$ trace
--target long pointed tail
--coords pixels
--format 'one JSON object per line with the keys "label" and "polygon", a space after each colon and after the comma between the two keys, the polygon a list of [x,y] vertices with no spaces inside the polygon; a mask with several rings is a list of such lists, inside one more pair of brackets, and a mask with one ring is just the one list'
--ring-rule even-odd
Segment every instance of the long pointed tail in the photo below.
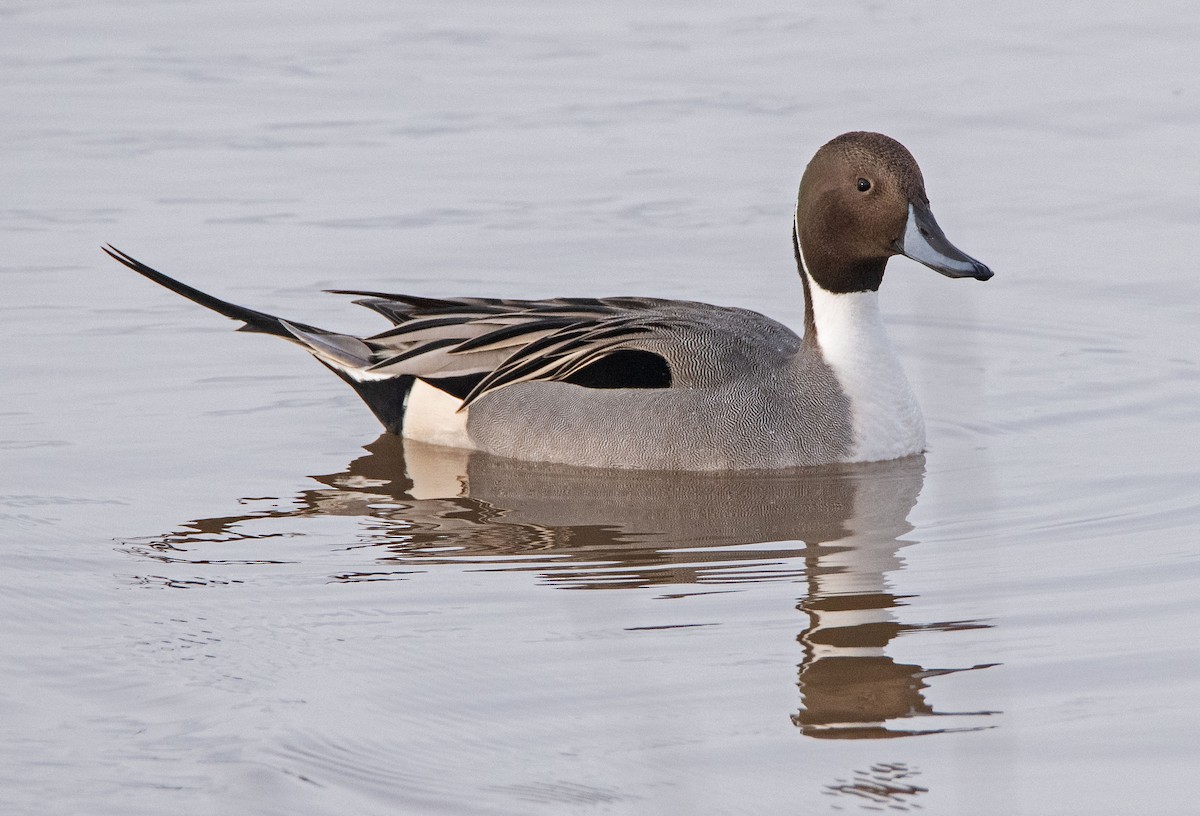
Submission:
{"label": "long pointed tail", "polygon": [[410,374],[401,376],[374,374],[367,370],[374,361],[371,348],[359,338],[332,332],[227,302],[178,281],[144,264],[110,245],[102,247],[107,254],[128,268],[174,292],[213,311],[244,324],[239,330],[265,333],[286,339],[301,346],[353,387],[390,432],[400,433],[408,393],[414,379]]}
{"label": "long pointed tail", "polygon": [[[296,339],[293,334],[278,317],[234,304],[220,299],[178,281],[152,268],[110,245],[105,245],[101,249],[115,260],[143,276],[180,295],[196,303],[234,320],[240,320],[246,325],[239,330],[262,332],[292,340]],[[312,331],[321,331],[296,322],[291,325]]]}

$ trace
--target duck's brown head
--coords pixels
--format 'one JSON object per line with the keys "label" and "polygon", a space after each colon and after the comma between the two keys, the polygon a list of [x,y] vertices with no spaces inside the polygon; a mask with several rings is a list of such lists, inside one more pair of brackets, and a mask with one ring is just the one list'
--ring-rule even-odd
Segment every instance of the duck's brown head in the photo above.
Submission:
{"label": "duck's brown head", "polygon": [[797,251],[811,279],[831,294],[878,290],[888,258],[901,253],[949,277],[971,277],[985,281],[994,274],[983,264],[957,249],[946,239],[930,210],[921,172],[911,153],[897,141],[879,133],[852,132],[836,137],[818,150],[802,176],[796,212]]}

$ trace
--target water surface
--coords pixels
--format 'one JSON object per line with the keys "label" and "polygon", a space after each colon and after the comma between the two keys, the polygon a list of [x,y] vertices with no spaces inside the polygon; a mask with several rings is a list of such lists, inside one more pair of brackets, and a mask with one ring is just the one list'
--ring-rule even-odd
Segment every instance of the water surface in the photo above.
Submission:
{"label": "water surface", "polygon": [[[1198,584],[1200,374],[1195,256],[1200,184],[1200,13],[1184,2],[1132,8],[848,4],[834,8],[616,3],[594,10],[540,3],[284,4],[265,0],[237,5],[116,2],[11,5],[1,12],[0,235],[0,804],[5,813],[805,813],[921,810],[932,813],[1169,814],[1195,811]],[[787,232],[802,165],[827,138],[856,127],[887,131],[914,150],[946,234],[998,272],[988,284],[947,280],[903,259],[892,262],[881,296],[893,337],[928,418],[927,455],[891,463],[780,474],[683,476],[532,466],[408,445],[384,435],[349,390],[289,345],[250,335],[115,266],[97,251],[105,240],[222,297],[338,330],[378,331],[378,319],[318,290],[376,287],[428,295],[659,295],[747,306],[799,327],[803,308]]]}

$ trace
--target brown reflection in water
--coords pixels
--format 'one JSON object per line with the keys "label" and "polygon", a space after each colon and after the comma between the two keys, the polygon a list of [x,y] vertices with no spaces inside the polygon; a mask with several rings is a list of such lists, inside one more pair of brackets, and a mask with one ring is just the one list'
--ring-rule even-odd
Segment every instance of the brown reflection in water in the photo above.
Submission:
{"label": "brown reflection in water", "polygon": [[[923,485],[924,457],[890,462],[786,472],[693,474],[571,468],[563,465],[519,462],[423,445],[383,435],[341,473],[315,477],[324,486],[299,493],[291,504],[186,523],[185,529],[134,548],[155,559],[200,564],[257,563],[244,545],[279,533],[256,534],[250,531],[265,521],[344,515],[363,519],[355,549],[372,549],[371,566],[334,575],[338,581],[395,580],[445,564],[471,565],[475,569],[536,571],[551,586],[582,589],[704,585],[713,589],[762,580],[806,580],[807,592],[797,607],[809,619],[799,638],[803,651],[798,682],[803,707],[791,720],[807,736],[830,738],[880,738],[939,732],[950,728],[905,728],[903,722],[940,716],[924,698],[927,678],[985,666],[931,669],[896,662],[885,653],[892,639],[915,629],[960,630],[986,626],[973,620],[917,626],[900,623],[894,613],[906,600],[891,593],[887,575],[903,567],[898,554],[912,528],[907,519]],[[236,543],[240,558],[212,557]],[[974,718],[994,711],[956,712]]]}
{"label": "brown reflection in water", "polygon": [[[906,631],[925,629],[955,630],[986,627],[983,623],[963,622],[925,626],[907,626],[894,623],[854,623],[854,613],[867,613],[868,618],[895,604],[876,607],[843,605],[840,598],[812,598],[801,601],[799,608],[810,615],[810,625],[799,636],[806,657],[800,666],[798,683],[804,708],[792,716],[792,722],[810,737],[846,739],[879,738],[921,735],[969,728],[907,728],[902,723],[916,717],[945,716],[948,712],[936,712],[923,696],[927,678],[997,665],[983,664],[953,669],[929,669],[918,665],[897,663],[883,651],[894,637]],[[835,625],[827,625],[825,615],[832,611],[850,614]],[[993,711],[956,712],[951,716],[974,717],[998,713]],[[866,602],[867,596],[856,596],[854,600]]]}

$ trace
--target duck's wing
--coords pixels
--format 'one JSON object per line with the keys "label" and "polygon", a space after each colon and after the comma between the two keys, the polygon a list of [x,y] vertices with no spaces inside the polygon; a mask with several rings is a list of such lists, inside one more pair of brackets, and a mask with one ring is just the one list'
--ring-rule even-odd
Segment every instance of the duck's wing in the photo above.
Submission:
{"label": "duck's wing", "polygon": [[768,365],[799,348],[799,339],[790,330],[756,313],[698,303],[635,297],[599,298],[564,298],[535,301],[473,298],[437,299],[342,290],[337,293],[360,296],[356,302],[385,315],[398,325],[361,341],[371,349],[371,361],[356,374],[365,379],[414,375],[455,394],[468,404],[490,391],[527,381],[560,381],[601,388],[703,387],[735,379],[757,365]]}
{"label": "duck's wing", "polygon": [[[356,302],[388,317],[396,327],[361,340],[370,350],[370,360],[348,372],[352,377],[371,380],[407,376],[419,377],[469,403],[490,390],[532,380],[557,380],[601,387],[669,387],[671,378],[668,362],[640,341],[653,332],[668,330],[656,323],[658,301],[636,298],[524,300],[467,298],[435,299],[367,292],[338,292],[360,296]],[[319,347],[324,338],[300,330],[296,336]]]}

